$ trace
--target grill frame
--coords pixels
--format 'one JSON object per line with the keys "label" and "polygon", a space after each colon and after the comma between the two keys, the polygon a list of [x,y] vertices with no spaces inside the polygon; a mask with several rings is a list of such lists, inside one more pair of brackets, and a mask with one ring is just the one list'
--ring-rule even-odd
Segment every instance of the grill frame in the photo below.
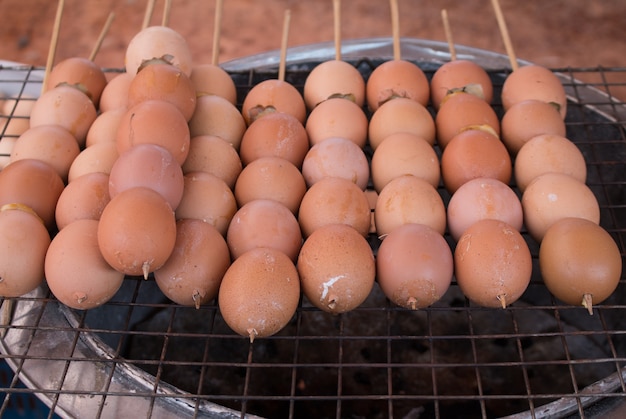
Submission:
{"label": "grill frame", "polygon": [[[96,325],[88,312],[77,312],[57,303],[44,286],[26,296],[3,300],[3,320],[12,319],[12,324],[0,323],[0,356],[8,363],[27,388],[19,388],[17,379],[0,389],[8,394],[0,408],[0,414],[7,409],[10,400],[20,394],[36,394],[61,416],[72,417],[78,412],[96,412],[103,417],[146,416],[231,417],[252,416],[257,401],[271,401],[285,406],[281,413],[297,418],[298,405],[331,404],[336,418],[355,413],[358,404],[370,403],[379,405],[382,417],[398,416],[397,404],[414,402],[418,413],[421,401],[431,402],[433,411],[425,412],[437,418],[445,414],[447,404],[461,400],[473,405],[476,417],[489,417],[491,402],[527,401],[528,409],[515,416],[546,417],[593,416],[592,410],[623,403],[626,390],[626,350],[615,344],[626,331],[608,326],[626,309],[624,276],[615,294],[607,303],[594,308],[593,330],[571,330],[569,320],[571,315],[584,309],[563,305],[550,297],[536,274],[536,267],[529,291],[540,302],[532,305],[515,304],[495,315],[510,317],[512,332],[499,330],[481,334],[482,325],[477,319],[493,315],[494,310],[477,307],[460,298],[455,284],[441,303],[415,314],[386,303],[370,302],[351,313],[334,317],[335,334],[322,336],[311,333],[304,325],[318,318],[320,313],[303,300],[291,325],[296,335],[278,334],[261,341],[294,344],[293,358],[279,362],[256,361],[263,347],[259,340],[252,343],[225,330],[215,304],[203,307],[200,312],[212,320],[215,328],[209,332],[190,333],[175,330],[176,313],[188,310],[159,298],[154,289],[146,293],[139,290],[151,285],[136,278],[126,278],[125,283],[131,300],[113,299],[106,307],[127,309],[120,333]],[[592,170],[588,182],[600,200],[603,224],[615,238],[624,257],[626,247],[623,214],[626,200],[616,203],[607,188],[622,186],[626,179],[607,179],[603,169],[609,165],[626,165],[625,144],[626,104],[609,94],[626,86],[626,68],[553,68],[562,80],[571,101],[570,114],[585,109],[601,117],[602,121],[568,121],[568,133],[577,133],[577,143],[589,152],[588,165]],[[205,394],[200,384],[197,392],[183,391],[161,380],[164,369],[188,367],[190,362],[166,359],[168,342],[186,338],[204,340],[206,354],[213,340],[238,347],[238,360],[223,362],[202,360],[191,365],[200,368],[201,383],[210,367],[215,366],[229,372],[244,371],[242,394]],[[253,84],[263,79],[275,77],[279,54],[272,52],[223,65],[238,82],[240,99]],[[447,60],[447,45],[435,42],[402,39],[403,57],[417,61],[430,77],[435,68]],[[391,57],[390,39],[346,41],[343,57],[359,67],[375,65],[368,56],[382,61]],[[162,356],[157,359],[122,359],[124,339],[107,346],[108,337],[120,334],[130,338],[141,336],[164,340]],[[539,394],[532,392],[530,372],[559,363],[571,380],[573,390]],[[484,377],[490,369],[520,369],[526,394],[490,393]],[[322,62],[335,54],[331,43],[290,49],[287,76],[303,71],[307,63]],[[429,370],[432,378],[432,394],[397,394],[395,378],[403,368],[412,371]],[[271,368],[289,369],[285,393],[271,395],[249,394],[257,373]],[[387,380],[383,390],[372,394],[347,394],[344,385],[355,368],[369,369]],[[526,360],[527,340],[553,338],[561,341],[566,357],[558,362]],[[337,392],[306,396],[299,372],[309,368],[331,372]],[[468,370],[475,376],[475,393],[451,394],[438,385],[438,375],[455,370]],[[493,75],[506,75],[508,66],[506,56],[459,46],[459,58],[475,59]],[[568,340],[591,337],[605,339],[610,353],[604,358],[578,358],[570,353]],[[520,359],[496,362],[481,360],[478,348],[488,340],[511,342]],[[469,343],[471,361],[454,363],[439,361],[434,354],[441,342]],[[386,358],[354,363],[345,358],[351,343],[382,344]],[[133,331],[135,319],[158,310],[172,312],[164,331]],[[421,363],[396,361],[394,346],[408,343],[425,346],[431,360]],[[552,312],[557,328],[552,331],[525,330],[520,318],[531,312]],[[336,360],[317,363],[299,361],[301,348],[333,344]],[[385,317],[386,334],[353,333],[352,317]],[[605,365],[613,372],[583,388],[579,388],[576,370],[583,365]],[[453,314],[465,317],[467,330],[457,334],[436,334],[436,317]],[[391,333],[403,316],[424,317],[428,328],[420,333]],[[0,75],[9,71],[34,79],[27,87],[36,92],[42,69],[11,66],[0,68]],[[621,135],[598,142],[592,130],[603,125],[613,127]],[[598,146],[616,150],[611,159],[594,155]],[[157,368],[154,376],[138,367]],[[538,248],[530,243],[535,263]],[[221,407],[226,404],[237,404],[237,409]],[[96,390],[85,388],[94,383],[100,387]],[[589,75],[597,81],[582,82]],[[501,112],[497,99],[493,106]],[[21,356],[15,350],[27,350]]]}

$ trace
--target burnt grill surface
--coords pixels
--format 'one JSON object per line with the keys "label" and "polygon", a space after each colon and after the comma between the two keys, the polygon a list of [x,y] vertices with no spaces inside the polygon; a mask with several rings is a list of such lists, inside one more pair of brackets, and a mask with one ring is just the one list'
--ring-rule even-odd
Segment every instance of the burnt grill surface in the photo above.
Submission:
{"label": "burnt grill surface", "polygon": [[[615,293],[589,316],[584,308],[565,305],[554,299],[543,285],[538,272],[538,245],[523,231],[533,257],[533,277],[524,297],[505,310],[479,308],[466,300],[454,282],[442,300],[427,309],[412,311],[392,306],[376,286],[364,305],[351,312],[334,316],[314,308],[303,298],[293,319],[278,335],[253,341],[234,334],[223,321],[215,301],[198,309],[171,304],[159,291],[153,279],[127,278],[117,295],[105,306],[87,311],[72,310],[59,304],[47,290],[15,299],[3,298],[3,320],[0,331],[4,335],[18,330],[30,337],[20,348],[3,348],[1,356],[19,374],[28,375],[29,361],[52,360],[61,366],[61,378],[48,386],[21,386],[16,378],[0,384],[6,396],[0,407],[0,417],[21,394],[36,394],[55,408],[62,396],[96,399],[96,416],[106,417],[106,406],[119,396],[148,399],[147,412],[134,412],[133,417],[151,416],[162,398],[177,398],[192,407],[192,417],[242,417],[249,414],[272,418],[382,418],[499,417],[521,413],[530,417],[549,417],[545,405],[551,406],[552,417],[591,417],[597,398],[605,405],[623,403],[626,392],[623,369],[626,361],[626,284],[623,277]],[[588,164],[588,183],[601,205],[601,225],[611,233],[624,257],[626,234],[626,144],[624,103],[611,96],[611,89],[625,87],[615,79],[625,80],[626,69],[553,69],[564,76],[564,85],[575,93],[568,104],[567,135],[582,151]],[[77,345],[95,339],[104,343],[108,356],[81,356],[80,363],[96,363],[107,372],[104,380],[93,388],[67,390],[65,382],[76,362]],[[145,391],[118,391],[114,372],[131,365],[151,374],[152,388]],[[241,100],[255,83],[278,76],[274,71],[231,72]],[[62,333],[65,347],[63,354],[39,355],[33,345],[41,339],[56,339]],[[307,75],[316,63],[288,67],[286,80],[301,89]],[[31,321],[21,324],[7,314],[11,304],[30,303]],[[498,93],[509,70],[489,70],[494,84],[494,109],[502,117]],[[381,61],[361,60],[354,63],[366,78]],[[47,318],[58,312],[71,320],[68,326],[50,325]],[[231,409],[219,413],[203,410],[206,401]],[[430,79],[438,66],[418,62]],[[10,82],[1,77],[19,69],[0,67],[0,85]],[[588,99],[584,92],[590,89],[609,93]],[[32,68],[19,68],[25,87]],[[450,195],[440,186],[439,191],[447,204]],[[376,251],[379,239],[370,236],[371,247]],[[583,83],[577,80],[591,76],[597,81]],[[160,386],[178,389],[173,395]]]}

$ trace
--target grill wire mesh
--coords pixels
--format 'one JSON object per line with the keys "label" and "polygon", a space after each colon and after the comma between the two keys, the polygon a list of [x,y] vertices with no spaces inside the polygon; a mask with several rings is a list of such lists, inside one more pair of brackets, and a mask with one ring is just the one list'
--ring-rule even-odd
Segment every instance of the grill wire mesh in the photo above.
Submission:
{"label": "grill wire mesh", "polygon": [[[525,296],[505,310],[484,309],[467,302],[454,282],[445,297],[430,308],[414,311],[395,307],[386,300],[376,285],[366,303],[352,312],[335,316],[317,310],[303,298],[292,321],[278,335],[253,341],[236,335],[224,323],[215,301],[198,309],[179,306],[165,299],[152,280],[127,277],[119,293],[103,307],[81,312],[60,305],[45,287],[20,298],[2,298],[2,358],[16,373],[0,383],[2,393],[6,394],[0,408],[0,417],[24,395],[37,395],[61,415],[88,404],[90,417],[124,417],[114,406],[127,403],[121,411],[133,417],[157,417],[177,410],[179,416],[212,417],[234,417],[355,418],[498,417],[518,414],[525,417],[591,417],[598,408],[624,404],[626,351],[626,283],[623,278],[614,294],[589,316],[584,308],[565,305],[551,297],[538,274],[538,245],[523,231],[533,255],[533,276]],[[624,257],[626,246],[626,144],[624,103],[611,94],[626,87],[626,68],[555,69],[563,78],[564,85],[575,93],[568,104],[567,135],[582,150],[588,165],[588,182],[601,206],[601,225],[611,233]],[[23,82],[22,95],[30,84],[39,85],[30,68],[0,68],[0,91],[5,83]],[[260,80],[277,77],[274,72],[232,73],[241,99]],[[301,90],[306,76],[314,64],[288,67],[286,79]],[[491,70],[495,90],[494,109],[502,116],[498,95],[507,70]],[[364,60],[354,63],[366,77],[379,62]],[[148,384],[138,389],[119,377],[146,379]],[[95,383],[87,378],[91,367],[101,371]],[[44,368],[51,378],[47,381],[34,377]],[[586,90],[607,92],[587,99]],[[446,204],[450,197],[442,187],[438,188]],[[423,66],[429,79],[436,67]],[[132,408],[134,401],[141,401],[141,409]],[[161,407],[171,402],[173,411]],[[378,239],[370,237],[374,250]],[[53,321],[61,316],[66,323]]]}

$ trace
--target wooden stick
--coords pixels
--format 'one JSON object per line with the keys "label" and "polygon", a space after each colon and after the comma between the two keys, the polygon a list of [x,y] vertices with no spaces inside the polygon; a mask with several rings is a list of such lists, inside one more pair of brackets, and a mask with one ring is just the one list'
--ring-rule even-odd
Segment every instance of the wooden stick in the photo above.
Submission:
{"label": "wooden stick", "polygon": [[513,71],[517,70],[518,64],[511,41],[509,35],[506,23],[498,0],[492,0],[492,4],[503,40],[504,42],[506,51],[509,58],[510,64]]}
{"label": "wooden stick", "polygon": [[333,0],[334,22],[334,31],[335,53],[335,60],[341,60],[341,32],[340,34],[341,28],[341,4],[340,0]]}
{"label": "wooden stick", "polygon": [[150,24],[154,10],[156,0],[148,0],[144,16],[144,19],[142,25],[142,29],[143,29],[147,28]]}
{"label": "wooden stick", "polygon": [[211,63],[214,65],[218,65],[219,59],[220,46],[221,26],[222,17],[223,9],[223,0],[217,0],[214,20],[214,30],[212,52],[212,58]]}
{"label": "wooden stick", "polygon": [[456,60],[456,53],[452,35],[448,18],[448,14],[446,9],[442,9],[441,12],[443,23],[445,35],[449,46],[450,56],[451,61]]}
{"label": "wooden stick", "polygon": [[401,56],[400,46],[399,25],[399,16],[398,5],[397,0],[390,0],[391,16],[392,25],[393,47],[393,54],[394,60],[400,60]]}
{"label": "wooden stick", "polygon": [[57,47],[60,28],[64,6],[65,0],[59,0],[56,13],[50,45],[48,53],[46,66],[45,70],[44,77],[42,84],[42,93],[46,91],[47,87],[47,80],[50,72],[53,66]]}
{"label": "wooden stick", "polygon": [[89,56],[89,61],[94,61],[95,58],[100,48],[105,37],[108,32],[113,21],[115,17],[115,14],[112,10],[109,14],[104,26],[91,53]]}
{"label": "wooden stick", "polygon": [[172,4],[172,0],[165,0],[162,21],[162,26],[168,26],[169,24],[170,13]]}
{"label": "wooden stick", "polygon": [[290,23],[291,13],[289,9],[286,9],[284,16],[283,30],[281,42],[281,50],[279,68],[278,79],[283,82],[285,78],[286,55],[287,50],[289,29]]}

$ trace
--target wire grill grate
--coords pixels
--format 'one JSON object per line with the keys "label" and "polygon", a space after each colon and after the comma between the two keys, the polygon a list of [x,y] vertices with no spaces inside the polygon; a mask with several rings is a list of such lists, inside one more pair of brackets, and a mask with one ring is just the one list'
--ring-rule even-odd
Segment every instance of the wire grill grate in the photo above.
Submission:
{"label": "wire grill grate", "polygon": [[[23,387],[16,378],[0,383],[6,397],[0,407],[0,415],[8,411],[11,401],[22,395],[37,395],[61,416],[71,416],[72,408],[99,417],[164,417],[171,414],[194,417],[349,417],[496,417],[519,414],[530,417],[592,417],[595,408],[609,410],[625,401],[626,329],[623,319],[626,308],[626,283],[623,278],[614,295],[589,316],[584,309],[563,305],[550,296],[537,272],[538,245],[526,236],[534,259],[534,272],[530,286],[521,300],[504,310],[484,309],[468,303],[454,283],[442,300],[430,308],[413,312],[390,305],[377,287],[363,305],[352,312],[336,316],[322,313],[303,300],[290,324],[277,335],[251,342],[232,333],[223,321],[215,302],[198,309],[178,306],[166,300],[152,281],[128,277],[117,295],[103,307],[82,313],[60,305],[44,287],[22,298],[3,298],[1,356],[27,386]],[[626,68],[556,68],[572,98],[568,106],[567,135],[582,151],[588,163],[588,183],[600,202],[602,225],[612,234],[624,256],[626,245],[626,104],[617,97],[626,87]],[[19,97],[40,88],[40,70],[27,67],[0,67],[0,87],[17,84]],[[277,76],[273,71],[232,72],[241,99],[260,80]],[[288,67],[287,80],[301,89],[311,65]],[[373,59],[354,62],[365,76],[379,63]],[[489,70],[498,93],[507,70]],[[436,66],[425,62],[423,67],[430,78]],[[496,98],[494,107],[501,116],[502,110]],[[445,202],[450,197],[440,188]]]}

